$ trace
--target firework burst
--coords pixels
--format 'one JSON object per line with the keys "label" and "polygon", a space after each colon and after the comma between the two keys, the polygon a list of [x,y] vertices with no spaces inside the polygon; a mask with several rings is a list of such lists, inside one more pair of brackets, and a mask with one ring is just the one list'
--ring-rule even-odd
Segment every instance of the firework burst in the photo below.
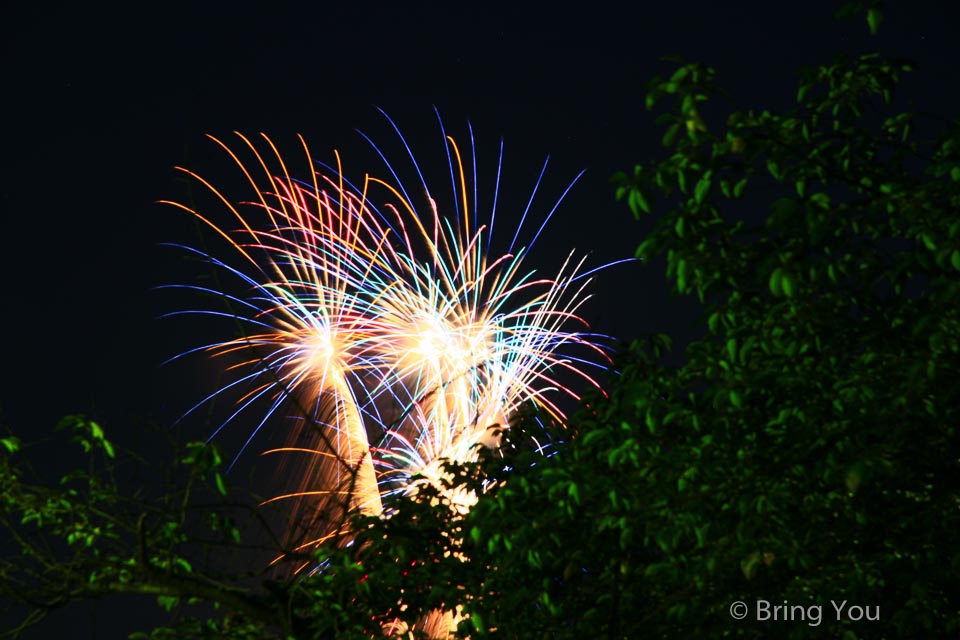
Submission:
{"label": "firework burst", "polygon": [[[477,208],[477,168],[471,130],[468,162],[455,141],[443,132],[453,197],[443,209],[434,198],[405,140],[400,136],[424,200],[418,209],[386,155],[371,143],[385,164],[390,180],[366,174],[358,187],[345,179],[338,154],[333,167],[315,162],[301,137],[302,151],[310,169],[302,179],[293,178],[276,146],[265,135],[256,141],[236,133],[239,150],[255,159],[248,168],[231,145],[210,136],[237,164],[256,196],[251,202],[236,203],[194,172],[178,167],[214,194],[232,218],[231,226],[220,224],[194,208],[169,202],[200,220],[229,243],[238,261],[234,266],[203,253],[194,251],[247,289],[242,295],[193,287],[226,299],[230,316],[244,325],[243,337],[196,349],[230,361],[231,381],[192,410],[225,393],[243,389],[237,405],[217,433],[241,415],[259,410],[254,433],[277,417],[289,417],[290,445],[269,451],[299,458],[292,490],[269,501],[289,500],[296,520],[309,522],[308,535],[297,547],[303,551],[343,534],[344,515],[351,511],[379,515],[388,494],[413,490],[417,482],[437,481],[441,460],[468,461],[478,445],[497,446],[496,432],[522,404],[532,402],[559,419],[564,417],[554,398],[577,394],[560,382],[571,373],[594,385],[584,366],[603,361],[604,355],[577,315],[589,279],[571,255],[552,278],[524,266],[525,257],[556,208],[556,203],[526,247],[517,245],[533,195],[506,252],[492,255],[491,242],[499,191],[500,163],[489,215],[482,223]],[[584,346],[590,356],[574,356]],[[459,501],[468,508],[470,496]]]}

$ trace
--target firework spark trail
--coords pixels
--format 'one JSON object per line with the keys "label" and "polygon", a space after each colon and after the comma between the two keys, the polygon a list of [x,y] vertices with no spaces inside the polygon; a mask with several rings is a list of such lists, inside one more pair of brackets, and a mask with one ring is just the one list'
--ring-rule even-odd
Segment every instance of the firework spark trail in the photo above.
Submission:
{"label": "firework spark trail", "polygon": [[[521,229],[515,229],[508,253],[491,257],[491,233],[499,192],[502,145],[489,224],[481,224],[477,209],[476,158],[470,129],[474,207],[470,208],[467,174],[458,145],[444,133],[453,194],[450,218],[441,212],[406,141],[399,136],[417,173],[429,207],[427,216],[419,212],[386,156],[373,144],[393,178],[393,183],[367,175],[359,188],[345,179],[338,154],[335,168],[315,163],[304,141],[300,139],[310,169],[309,181],[294,180],[273,141],[262,135],[269,154],[238,133],[243,148],[252,153],[264,177],[258,179],[228,144],[210,136],[232,159],[256,194],[256,201],[236,204],[193,171],[178,168],[205,186],[226,208],[240,228],[225,229],[191,207],[169,201],[210,227],[242,257],[245,270],[209,257],[210,262],[251,288],[246,298],[219,292],[233,306],[232,315],[255,330],[242,337],[204,348],[214,356],[243,357],[232,369],[238,377],[206,400],[244,383],[249,388],[221,428],[262,401],[269,405],[256,430],[292,405],[298,414],[289,445],[269,451],[301,457],[294,490],[267,501],[292,500],[292,513],[315,524],[298,549],[305,550],[341,534],[342,516],[352,510],[375,515],[382,513],[382,496],[407,490],[423,479],[437,481],[440,460],[467,461],[474,458],[477,444],[496,445],[492,427],[504,427],[520,405],[531,401],[561,420],[564,414],[550,397],[555,392],[576,397],[559,379],[570,372],[595,385],[582,366],[587,360],[567,354],[568,347],[586,347],[601,362],[606,356],[588,334],[565,329],[570,323],[586,326],[577,315],[590,279],[577,276],[584,262],[568,258],[554,278],[544,278],[523,266],[524,258],[557,207],[556,203],[527,247],[517,247]],[[252,206],[267,224],[260,225],[240,212],[239,206]],[[533,202],[533,194],[522,213],[521,227]],[[371,203],[374,191],[383,200],[379,207]]]}
{"label": "firework spark trail", "polygon": [[250,369],[251,391],[240,399],[240,407],[228,421],[265,396],[272,404],[264,421],[291,398],[303,407],[312,419],[299,425],[317,427],[310,438],[320,455],[309,458],[301,470],[302,487],[292,495],[296,500],[295,511],[305,504],[303,498],[312,498],[317,512],[335,511],[347,493],[350,507],[375,516],[381,512],[380,497],[360,409],[362,405],[349,379],[375,364],[368,359],[364,345],[370,341],[368,315],[364,300],[349,291],[358,278],[362,280],[365,266],[350,253],[357,229],[350,226],[365,207],[354,194],[342,190],[336,203],[315,181],[311,192],[291,179],[275,146],[264,136],[282,167],[281,177],[275,177],[254,144],[240,135],[267,175],[268,186],[262,188],[232,150],[222,142],[212,137],[234,159],[260,198],[255,206],[266,214],[270,224],[267,231],[257,231],[225,196],[193,172],[183,170],[209,188],[243,226],[241,231],[227,232],[191,208],[172,203],[196,216],[227,240],[261,277],[243,277],[253,288],[250,307],[258,310],[253,319],[271,331],[247,336],[208,348],[215,356],[249,351],[248,359],[234,368]]}

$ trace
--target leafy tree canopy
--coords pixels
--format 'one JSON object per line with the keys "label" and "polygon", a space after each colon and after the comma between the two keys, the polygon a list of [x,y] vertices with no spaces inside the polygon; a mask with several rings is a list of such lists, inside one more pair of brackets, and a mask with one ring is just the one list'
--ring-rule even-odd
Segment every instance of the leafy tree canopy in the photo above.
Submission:
{"label": "leafy tree canopy", "polygon": [[[695,294],[703,305],[704,337],[688,346],[680,368],[663,364],[671,339],[661,334],[630,345],[608,397],[595,396],[571,422],[580,436],[561,454],[481,500],[467,520],[477,533],[467,555],[490,566],[471,593],[501,595],[478,600],[475,610],[504,637],[770,637],[930,637],[956,633],[960,624],[959,549],[956,533],[960,528],[960,391],[960,126],[948,121],[934,139],[917,139],[914,113],[888,113],[895,86],[912,65],[869,55],[803,72],[795,108],[787,112],[724,109],[713,69],[690,63],[650,85],[648,108],[667,107],[660,119],[667,158],[613,177],[617,192],[637,217],[656,214],[655,226],[636,251],[644,261],[663,256],[677,294]],[[759,602],[822,607],[819,625],[807,611],[772,622]],[[745,620],[734,620],[730,606],[746,602]],[[847,603],[839,617],[830,602]]]}

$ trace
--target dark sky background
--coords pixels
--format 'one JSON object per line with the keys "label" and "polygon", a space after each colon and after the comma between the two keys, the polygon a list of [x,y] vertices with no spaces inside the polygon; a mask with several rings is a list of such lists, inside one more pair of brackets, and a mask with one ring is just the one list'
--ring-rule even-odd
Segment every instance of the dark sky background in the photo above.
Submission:
{"label": "dark sky background", "polygon": [[[160,362],[199,343],[210,328],[156,319],[176,308],[177,299],[154,289],[159,284],[191,282],[198,272],[160,242],[198,242],[188,216],[154,202],[162,198],[185,200],[186,190],[173,167],[181,164],[213,178],[229,195],[243,190],[237,173],[204,134],[267,133],[285,150],[296,151],[295,133],[304,134],[315,156],[330,160],[334,147],[344,153],[347,175],[362,178],[369,147],[354,129],[362,129],[396,158],[403,153],[391,128],[373,107],[380,106],[396,121],[434,182],[448,179],[433,105],[437,105],[449,132],[465,145],[466,121],[473,123],[482,167],[495,168],[498,140],[506,140],[499,231],[513,230],[504,202],[525,204],[545,156],[552,157],[534,213],[543,214],[581,168],[588,171],[561,206],[536,250],[548,272],[569,249],[591,252],[591,266],[630,256],[650,225],[634,222],[625,206],[614,201],[609,175],[661,156],[660,131],[643,105],[646,81],[673,68],[660,58],[671,54],[717,67],[719,81],[745,106],[779,109],[792,105],[798,67],[828,63],[835,54],[883,53],[910,57],[920,64],[904,88],[916,108],[950,116],[958,111],[958,12],[949,2],[887,2],[880,37],[870,38],[863,20],[835,22],[835,3],[721,2],[632,2],[632,8],[581,3],[536,10],[519,1],[501,8],[482,3],[448,3],[428,8],[380,7],[362,3],[134,3],[102,8],[86,3],[20,5],[6,10],[2,28],[3,118],[2,231],[4,373],[0,404],[3,419],[25,438],[44,435],[64,413],[85,412],[102,421],[111,435],[135,447],[143,419],[169,424],[212,384],[213,370],[199,358],[162,370]],[[670,296],[662,264],[633,263],[599,274],[587,315],[597,330],[625,340],[657,330],[688,339],[697,305]]]}

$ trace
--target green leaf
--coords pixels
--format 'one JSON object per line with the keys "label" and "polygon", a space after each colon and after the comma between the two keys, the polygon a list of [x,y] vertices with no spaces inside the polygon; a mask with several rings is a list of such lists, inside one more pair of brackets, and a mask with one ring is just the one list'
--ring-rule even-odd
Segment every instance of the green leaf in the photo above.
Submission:
{"label": "green leaf", "polygon": [[92,438],[96,440],[103,440],[105,435],[103,429],[96,422],[91,420],[88,424],[89,424]]}
{"label": "green leaf", "polygon": [[698,204],[702,204],[710,190],[712,181],[708,178],[702,178],[697,183],[695,188],[694,197]]}
{"label": "green leaf", "polygon": [[606,430],[593,430],[589,432],[580,440],[581,444],[585,447],[589,446],[592,442],[603,439],[609,434]]}
{"label": "green leaf", "polygon": [[738,181],[734,187],[733,191],[734,197],[738,198],[742,196],[748,181],[747,177],[742,179]]}
{"label": "green leaf", "polygon": [[729,398],[731,403],[734,407],[738,409],[742,407],[742,397],[738,392],[734,390],[729,390]]}
{"label": "green leaf", "polygon": [[662,138],[662,145],[668,148],[672,146],[675,142],[681,126],[679,122],[674,122],[666,131]]}
{"label": "green leaf", "polygon": [[15,437],[9,437],[0,439],[0,444],[2,444],[8,453],[15,453],[21,448],[21,444],[19,439]]}
{"label": "green leaf", "polygon": [[771,292],[775,297],[781,295],[783,269],[779,267],[773,271],[770,276],[768,285]]}
{"label": "green leaf", "polygon": [[741,562],[741,569],[747,580],[751,580],[754,576],[762,561],[762,554],[759,552],[754,552],[745,557]]}
{"label": "green leaf", "polygon": [[781,285],[783,293],[786,297],[793,297],[794,291],[794,286],[793,281],[790,275],[784,272],[781,279]]}
{"label": "green leaf", "polygon": [[639,217],[639,211],[649,214],[651,211],[649,204],[642,192],[639,188],[634,187],[630,192],[628,198],[628,205],[635,217]]}
{"label": "green leaf", "polygon": [[705,524],[707,525],[696,527],[694,530],[697,541],[697,548],[702,548],[705,546],[706,536],[707,531],[709,527],[709,524]]}
{"label": "green leaf", "polygon": [[542,567],[542,562],[540,553],[537,550],[529,549],[526,554],[528,563],[532,568],[538,569]]}
{"label": "green leaf", "polygon": [[568,486],[568,495],[573,499],[576,504],[580,504],[580,497],[578,485],[574,482],[570,482]]}
{"label": "green leaf", "polygon": [[776,161],[772,160],[767,160],[767,167],[770,173],[775,179],[780,180],[782,175],[780,167]]}
{"label": "green leaf", "polygon": [[159,605],[163,608],[169,613],[179,602],[179,598],[171,596],[158,596],[157,600]]}
{"label": "green leaf", "polygon": [[711,333],[716,333],[720,316],[720,311],[715,311],[711,313],[708,319],[708,328]]}
{"label": "green leaf", "polygon": [[635,257],[643,259],[649,259],[651,250],[658,241],[657,237],[648,237],[638,246],[635,252]]}
{"label": "green leaf", "polygon": [[485,628],[482,617],[479,612],[475,610],[471,610],[469,618],[472,626],[478,633],[485,634]]}
{"label": "green leaf", "polygon": [[221,474],[218,471],[214,476],[216,486],[219,493],[224,496],[227,494],[227,488],[225,484],[224,480]]}
{"label": "green leaf", "polygon": [[876,7],[871,7],[867,13],[867,21],[871,35],[876,35],[882,21],[882,13],[880,9]]}

